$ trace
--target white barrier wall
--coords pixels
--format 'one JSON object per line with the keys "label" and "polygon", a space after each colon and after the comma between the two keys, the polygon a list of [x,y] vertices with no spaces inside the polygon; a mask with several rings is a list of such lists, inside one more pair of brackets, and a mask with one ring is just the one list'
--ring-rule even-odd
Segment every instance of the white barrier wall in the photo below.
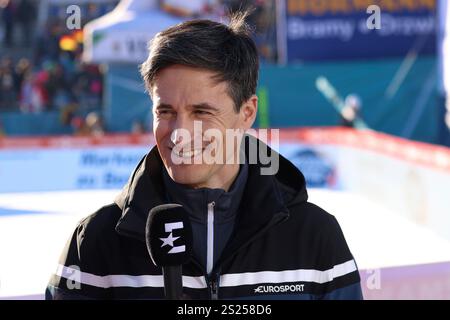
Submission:
{"label": "white barrier wall", "polygon": [[141,137],[113,136],[99,139],[93,138],[68,138],[18,139],[10,139],[0,147],[0,192],[23,192],[69,190],[84,189],[120,189],[127,181],[130,174],[139,161],[148,151],[152,143],[151,136]]}
{"label": "white barrier wall", "polygon": [[[344,129],[307,129],[296,131],[286,132],[280,135],[282,142],[279,150],[289,157],[303,148],[315,150],[318,159],[327,164],[335,173],[330,186],[362,195],[421,225],[430,227],[450,240],[450,149],[427,144],[414,142],[387,135],[368,131],[362,132]],[[302,141],[302,145],[294,141]]]}
{"label": "white barrier wall", "polygon": [[147,148],[138,146],[130,146],[128,147],[104,147],[92,149],[52,149],[30,150],[0,151],[0,158],[1,167],[0,176],[0,192],[10,192],[49,191],[83,189],[118,189],[127,182],[130,172],[136,165],[142,157],[147,152]]}

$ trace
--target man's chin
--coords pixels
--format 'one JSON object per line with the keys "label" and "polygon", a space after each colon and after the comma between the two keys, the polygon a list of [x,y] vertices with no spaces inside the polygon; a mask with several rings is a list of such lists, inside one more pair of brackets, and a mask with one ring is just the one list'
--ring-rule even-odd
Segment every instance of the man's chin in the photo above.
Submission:
{"label": "man's chin", "polygon": [[201,185],[202,179],[201,180],[202,174],[193,168],[192,169],[192,165],[186,165],[185,168],[177,168],[173,170],[169,170],[169,175],[172,179],[174,181],[177,183],[189,186],[192,186]]}

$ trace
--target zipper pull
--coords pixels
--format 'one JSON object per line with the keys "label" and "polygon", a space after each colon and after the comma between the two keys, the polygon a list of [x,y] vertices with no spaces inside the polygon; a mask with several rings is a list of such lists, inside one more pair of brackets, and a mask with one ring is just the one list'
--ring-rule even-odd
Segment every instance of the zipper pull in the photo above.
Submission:
{"label": "zipper pull", "polygon": [[219,276],[215,275],[214,276],[210,278],[209,284],[210,290],[210,294],[211,300],[218,300],[219,278],[220,280]]}

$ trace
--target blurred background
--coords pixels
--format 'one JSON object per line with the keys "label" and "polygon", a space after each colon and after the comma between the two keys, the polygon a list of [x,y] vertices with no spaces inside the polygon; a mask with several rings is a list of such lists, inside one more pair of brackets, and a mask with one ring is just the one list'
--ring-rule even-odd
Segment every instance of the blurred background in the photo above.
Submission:
{"label": "blurred background", "polygon": [[113,199],[139,160],[153,146],[151,104],[137,68],[146,59],[148,42],[157,32],[188,19],[205,18],[226,22],[227,12],[253,7],[249,19],[262,62],[258,90],[259,112],[255,128],[281,128],[279,150],[305,173],[311,199],[337,217],[361,271],[364,294],[367,299],[450,299],[450,5],[447,0],[406,1],[354,0],[188,0],[0,0],[0,298],[40,299],[50,274],[55,270],[58,256],[77,221]]}

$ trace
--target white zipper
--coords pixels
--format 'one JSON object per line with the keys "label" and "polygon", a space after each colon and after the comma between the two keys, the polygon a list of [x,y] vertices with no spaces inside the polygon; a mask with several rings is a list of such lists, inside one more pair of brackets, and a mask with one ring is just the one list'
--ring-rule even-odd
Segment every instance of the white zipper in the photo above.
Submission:
{"label": "white zipper", "polygon": [[214,209],[215,203],[214,201],[208,204],[207,232],[207,274],[210,274],[213,268],[213,264],[214,260],[213,258],[214,250]]}

